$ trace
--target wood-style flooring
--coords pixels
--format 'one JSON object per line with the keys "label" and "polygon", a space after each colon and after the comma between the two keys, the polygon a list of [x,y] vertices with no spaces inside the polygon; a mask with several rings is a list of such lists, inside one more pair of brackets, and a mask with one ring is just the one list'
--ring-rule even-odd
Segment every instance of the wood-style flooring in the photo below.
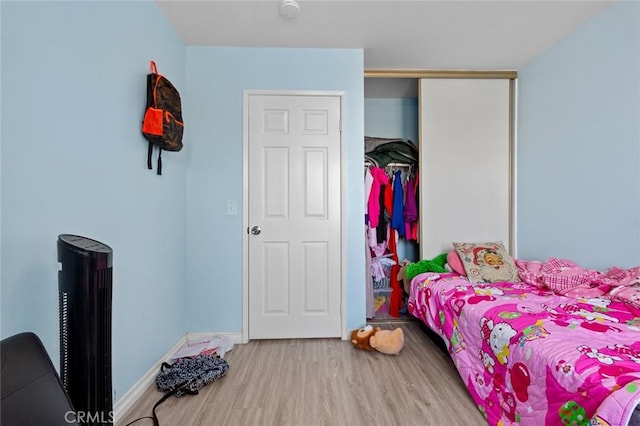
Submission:
{"label": "wood-style flooring", "polygon": [[[376,426],[399,425],[470,426],[487,424],[468,394],[451,361],[434,342],[422,325],[416,321],[377,323],[382,328],[402,327],[405,333],[405,346],[398,356],[354,349],[350,342],[337,339],[253,340],[243,345],[236,345],[225,357],[231,367],[226,376],[206,386],[196,396],[171,397],[156,409],[161,426],[218,425],[242,426],[249,425],[289,425],[293,426],[322,425]],[[151,386],[128,412],[116,422],[118,426],[123,426],[139,417],[151,415],[152,405],[164,395]],[[132,424],[138,426],[148,426],[154,424],[149,418]]]}

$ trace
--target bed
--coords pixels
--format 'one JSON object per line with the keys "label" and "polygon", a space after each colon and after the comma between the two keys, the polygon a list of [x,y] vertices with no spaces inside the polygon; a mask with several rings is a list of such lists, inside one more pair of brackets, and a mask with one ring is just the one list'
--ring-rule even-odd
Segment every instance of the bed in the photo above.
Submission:
{"label": "bed", "polygon": [[623,301],[606,297],[570,297],[523,282],[472,283],[465,277],[457,274],[428,272],[417,275],[411,281],[407,310],[442,338],[455,365],[471,396],[490,425],[625,425],[640,426],[640,413],[635,410],[640,400],[640,311]]}

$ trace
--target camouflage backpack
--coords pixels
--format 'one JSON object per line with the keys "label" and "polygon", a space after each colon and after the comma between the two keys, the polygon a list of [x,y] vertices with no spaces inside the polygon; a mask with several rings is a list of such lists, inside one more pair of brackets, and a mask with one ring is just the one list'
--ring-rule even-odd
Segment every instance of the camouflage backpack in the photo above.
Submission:
{"label": "camouflage backpack", "polygon": [[159,150],[157,166],[157,174],[161,176],[162,168],[161,154],[162,150],[171,151],[180,151],[183,146],[182,140],[184,128],[184,124],[182,120],[181,101],[178,91],[168,79],[158,73],[155,61],[150,61],[151,72],[147,76],[147,98],[144,118],[142,124],[142,133],[148,141],[148,156],[147,163],[148,169],[152,169],[151,161],[152,157],[153,145],[158,146]]}

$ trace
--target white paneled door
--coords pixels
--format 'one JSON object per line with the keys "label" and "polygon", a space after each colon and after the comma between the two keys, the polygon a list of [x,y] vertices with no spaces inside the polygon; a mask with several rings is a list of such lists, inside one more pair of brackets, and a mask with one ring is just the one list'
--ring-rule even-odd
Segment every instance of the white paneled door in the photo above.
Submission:
{"label": "white paneled door", "polygon": [[248,331],[250,339],[275,338],[339,337],[341,333],[341,235],[340,154],[340,96],[288,94],[284,95],[250,94],[248,98],[248,262]]}

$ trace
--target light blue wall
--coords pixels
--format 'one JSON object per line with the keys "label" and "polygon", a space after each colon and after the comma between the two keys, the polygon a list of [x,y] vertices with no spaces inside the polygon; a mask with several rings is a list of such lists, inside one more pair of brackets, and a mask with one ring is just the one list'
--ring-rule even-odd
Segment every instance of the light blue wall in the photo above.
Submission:
{"label": "light blue wall", "polygon": [[[190,150],[187,193],[188,204],[187,261],[188,293],[188,330],[194,332],[219,331],[240,332],[242,328],[242,244],[245,231],[242,226],[243,110],[243,90],[248,89],[325,90],[346,92],[346,121],[344,129],[346,175],[346,242],[347,328],[357,328],[365,322],[364,271],[364,238],[362,230],[363,206],[362,160],[363,156],[363,51],[357,50],[202,47],[188,47],[187,52],[188,105],[191,111]],[[239,207],[238,216],[225,216],[226,200],[238,200]]]}
{"label": "light blue wall", "polygon": [[365,98],[364,102],[365,108],[365,136],[397,138],[396,137],[408,139],[418,145],[419,139],[419,123],[418,98]]}
{"label": "light blue wall", "polygon": [[[364,102],[365,114],[365,136],[408,139],[417,145],[419,142],[419,119],[418,98],[365,98]],[[398,242],[398,254],[399,260],[407,259],[411,261],[419,261],[419,246],[414,242],[401,238]]]}
{"label": "light blue wall", "polygon": [[629,267],[640,264],[640,2],[618,2],[519,70],[518,133],[518,255],[522,258],[543,260],[551,256],[567,257],[585,266],[601,269],[615,265]]}
{"label": "light blue wall", "polygon": [[1,337],[28,330],[38,333],[57,367],[59,354],[56,236],[74,232],[109,244],[114,249],[113,302],[113,383],[117,398],[127,391],[185,332],[186,165],[188,152],[165,153],[162,177],[146,169],[146,143],[139,130],[146,98],[146,77],[149,59],[156,60],[160,69],[180,89],[186,89],[186,47],[153,2],[2,2],[2,143],[1,150],[2,244]]}

